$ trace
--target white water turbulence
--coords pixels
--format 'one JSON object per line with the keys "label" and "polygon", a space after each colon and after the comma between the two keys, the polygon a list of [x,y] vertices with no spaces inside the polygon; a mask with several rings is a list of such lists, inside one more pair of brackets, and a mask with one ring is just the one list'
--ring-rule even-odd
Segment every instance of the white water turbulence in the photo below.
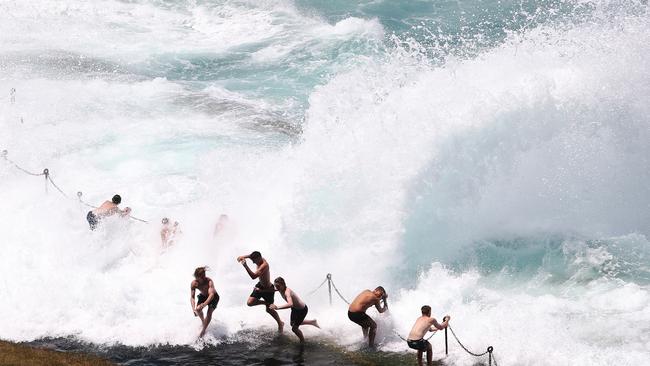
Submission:
{"label": "white water turbulence", "polygon": [[[39,174],[46,167],[66,198],[40,176],[29,175],[0,160],[0,339],[21,341],[64,336],[99,345],[194,345],[200,327],[189,306],[189,286],[194,268],[207,264],[221,299],[205,340],[208,345],[225,344],[242,330],[273,329],[274,322],[260,307],[249,308],[244,304],[254,284],[234,258],[257,249],[270,261],[272,276],[281,276],[304,298],[324,330],[303,329],[307,338],[359,350],[363,341],[360,330],[346,318],[346,305],[335,296],[330,308],[325,287],[307,296],[329,274],[348,301],[362,290],[384,284],[389,294],[390,313],[378,315],[380,352],[407,352],[406,346],[391,330],[406,336],[422,305],[429,304],[438,319],[450,313],[454,330],[468,348],[481,353],[491,344],[500,365],[643,365],[650,355],[650,24],[647,1],[548,1],[536,8],[529,2],[489,2],[490,16],[524,20],[488,26],[455,16],[484,7],[473,1],[401,13],[386,1],[325,5],[315,1],[56,1],[0,2],[0,96],[0,149],[23,168]],[[136,217],[149,221],[110,219],[96,232],[89,231],[85,218],[88,208],[78,202],[76,192],[94,206],[118,193]],[[160,218],[179,220],[183,232],[171,249],[160,248]],[[452,340],[445,364],[465,365],[477,362]],[[444,358],[442,334],[433,337],[434,359]],[[225,230],[213,237],[214,226],[221,213],[230,216]],[[437,28],[423,19],[439,19]]]}

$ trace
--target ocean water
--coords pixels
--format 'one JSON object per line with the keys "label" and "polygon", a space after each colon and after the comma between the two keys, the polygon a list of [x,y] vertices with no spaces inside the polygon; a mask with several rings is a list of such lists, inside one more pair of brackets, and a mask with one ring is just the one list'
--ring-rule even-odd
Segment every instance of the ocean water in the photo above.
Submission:
{"label": "ocean water", "polygon": [[[454,331],[470,350],[481,353],[491,344],[499,365],[644,365],[650,356],[650,21],[648,1],[635,0],[308,1],[0,0],[0,150],[29,172],[47,169],[62,192],[0,160],[0,338],[64,350],[97,353],[123,365],[215,364],[220,365],[415,365],[415,356],[397,335],[406,336],[422,305],[430,304],[437,319],[449,313]],[[303,329],[309,343],[301,350],[292,334],[275,336],[272,319],[260,308],[245,307],[253,283],[234,258],[258,249],[270,262],[272,276],[282,276],[306,301],[323,330]],[[330,306],[326,285],[314,292],[328,272],[346,299],[381,284],[389,291],[389,313],[368,312],[379,322],[378,351],[366,351],[360,330],[346,318],[346,305],[335,292]],[[195,266],[208,265],[221,300],[205,340],[196,341],[200,326],[189,306],[189,286]],[[99,232],[90,232],[76,194],[95,206],[118,192],[136,217],[149,221],[109,220]],[[468,355],[450,336],[448,357],[444,355],[444,337],[440,331],[431,340],[438,365],[488,364],[487,358]],[[160,218],[179,220],[183,233],[169,250],[160,248]],[[214,238],[213,227],[221,214],[230,216],[225,229]]]}

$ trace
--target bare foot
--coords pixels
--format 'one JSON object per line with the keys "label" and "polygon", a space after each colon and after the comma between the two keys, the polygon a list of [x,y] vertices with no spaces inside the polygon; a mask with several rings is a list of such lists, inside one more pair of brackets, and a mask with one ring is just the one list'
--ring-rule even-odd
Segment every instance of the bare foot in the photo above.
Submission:
{"label": "bare foot", "polygon": [[278,331],[279,333],[283,333],[284,323],[285,322],[280,321],[278,324]]}
{"label": "bare foot", "polygon": [[318,328],[320,329],[320,327],[317,321],[318,320],[314,320],[314,324],[313,325]]}

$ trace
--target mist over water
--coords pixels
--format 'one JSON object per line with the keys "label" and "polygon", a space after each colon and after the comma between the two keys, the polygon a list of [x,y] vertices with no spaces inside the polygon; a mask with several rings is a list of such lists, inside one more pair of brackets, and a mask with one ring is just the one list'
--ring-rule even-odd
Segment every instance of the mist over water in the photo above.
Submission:
{"label": "mist over water", "polygon": [[[448,313],[459,336],[474,351],[493,345],[500,364],[641,365],[650,357],[650,231],[650,120],[650,37],[647,1],[444,2],[196,1],[67,1],[0,2],[0,101],[0,148],[23,167],[37,173],[46,167],[71,200],[50,188],[45,194],[43,178],[28,176],[1,161],[0,170],[0,275],[0,338],[18,342],[63,336],[98,345],[150,346],[157,345],[204,347],[194,342],[200,326],[189,307],[188,289],[194,267],[207,264],[221,298],[206,340],[208,346],[264,343],[253,334],[271,332],[275,323],[262,309],[244,306],[253,284],[234,257],[258,249],[270,262],[272,276],[282,276],[304,299],[324,330],[304,329],[308,339],[354,351],[362,346],[361,331],[346,319],[346,304],[336,299],[330,308],[325,289],[308,296],[330,272],[343,295],[350,299],[363,289],[384,285],[390,294],[390,314],[377,316],[381,352],[406,352],[406,346],[390,330],[406,335],[423,304],[431,305],[437,319]],[[100,232],[89,232],[85,217],[88,208],[75,201],[78,190],[87,202],[99,204],[118,192],[135,216],[151,222],[108,220]],[[158,223],[163,216],[180,221],[183,233],[175,246],[161,250]],[[475,360],[453,345],[445,363],[465,365]],[[225,232],[213,238],[213,227],[222,212],[231,217]],[[436,358],[441,358],[442,335],[432,339]],[[10,101],[9,89],[16,88],[15,101]]]}

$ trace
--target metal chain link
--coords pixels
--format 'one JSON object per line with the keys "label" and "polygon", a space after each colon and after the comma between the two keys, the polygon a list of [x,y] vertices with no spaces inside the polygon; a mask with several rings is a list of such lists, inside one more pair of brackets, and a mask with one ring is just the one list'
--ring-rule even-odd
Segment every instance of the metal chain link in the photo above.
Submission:
{"label": "metal chain link", "polygon": [[465,347],[460,341],[451,327],[451,326],[447,325],[450,330],[452,334],[460,346],[468,353],[476,357],[480,357],[490,352],[489,350],[491,347],[488,348],[488,351],[487,351],[483,353],[479,354],[472,352]]}
{"label": "metal chain link", "polygon": [[[16,168],[25,173],[32,176],[45,176],[46,180],[60,193],[66,198],[70,199],[70,197],[54,182],[49,172],[49,169],[44,169],[42,173],[34,173],[27,170],[23,168],[12,160],[8,158],[8,150],[1,150],[0,154],[5,160],[11,164]],[[77,191],[77,194],[79,201],[89,207],[96,208],[96,206],[91,205],[87,203],[81,199],[82,193]],[[138,221],[145,223],[148,223],[148,221],[129,215],[129,218]]]}
{"label": "metal chain link", "polygon": [[332,279],[331,281],[332,285],[335,291],[342,300],[349,305],[350,303],[351,302],[347,301],[339,291],[335,284],[334,283]]}

